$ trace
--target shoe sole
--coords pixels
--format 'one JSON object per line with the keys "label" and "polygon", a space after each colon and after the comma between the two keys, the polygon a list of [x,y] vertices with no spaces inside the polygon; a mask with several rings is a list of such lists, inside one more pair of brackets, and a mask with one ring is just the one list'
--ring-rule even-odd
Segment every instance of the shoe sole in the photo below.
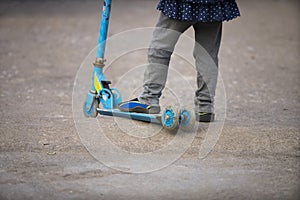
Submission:
{"label": "shoe sole", "polygon": [[215,115],[213,114],[206,114],[204,115],[198,115],[196,116],[196,120],[199,122],[214,122],[215,120]]}
{"label": "shoe sole", "polygon": [[137,107],[129,109],[119,108],[120,111],[125,112],[134,112],[138,113],[153,114],[159,114],[160,112],[160,108],[153,108],[155,107],[148,109],[146,109],[142,107]]}

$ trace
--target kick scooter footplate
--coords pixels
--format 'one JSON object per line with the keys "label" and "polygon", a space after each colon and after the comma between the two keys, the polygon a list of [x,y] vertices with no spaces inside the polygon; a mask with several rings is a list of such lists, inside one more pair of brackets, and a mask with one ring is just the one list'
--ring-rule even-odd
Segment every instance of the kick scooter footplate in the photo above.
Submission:
{"label": "kick scooter footplate", "polygon": [[124,112],[117,109],[107,110],[109,109],[103,109],[97,108],[97,110],[101,115],[112,116],[118,117],[131,119],[146,122],[158,124],[161,124],[161,117],[160,115],[150,114],[139,113],[131,112]]}

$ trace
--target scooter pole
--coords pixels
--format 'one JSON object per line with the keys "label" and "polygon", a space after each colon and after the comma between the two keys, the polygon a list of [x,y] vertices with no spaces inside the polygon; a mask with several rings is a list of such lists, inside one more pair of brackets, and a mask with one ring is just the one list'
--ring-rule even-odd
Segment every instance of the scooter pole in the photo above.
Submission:
{"label": "scooter pole", "polygon": [[106,43],[107,36],[109,23],[111,8],[112,0],[104,0],[104,2],[102,14],[102,18],[100,27],[100,32],[98,42],[98,48],[97,52],[96,61],[95,63],[103,64],[104,60],[105,62],[104,58]]}
{"label": "scooter pole", "polygon": [[90,117],[96,117],[98,113],[96,109],[98,108],[100,100],[99,99],[99,94],[101,90],[106,88],[108,83],[103,73],[103,69],[105,65],[105,57],[104,59],[105,52],[106,42],[108,31],[109,22],[111,9],[112,0],[104,0],[104,3],[102,13],[102,19],[100,25],[100,32],[98,42],[98,46],[97,50],[96,61],[93,63],[94,67],[92,78],[91,90],[90,91],[87,96],[83,109],[85,116]]}

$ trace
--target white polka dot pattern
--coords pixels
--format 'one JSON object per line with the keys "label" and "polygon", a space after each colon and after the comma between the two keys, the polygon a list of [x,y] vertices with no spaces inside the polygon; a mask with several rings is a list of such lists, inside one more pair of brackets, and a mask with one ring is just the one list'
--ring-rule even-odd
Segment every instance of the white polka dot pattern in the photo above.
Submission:
{"label": "white polka dot pattern", "polygon": [[228,21],[240,16],[239,10],[235,0],[160,0],[159,5],[158,3],[157,9],[163,12],[163,14],[171,18],[183,21],[199,21],[203,22],[224,21]]}

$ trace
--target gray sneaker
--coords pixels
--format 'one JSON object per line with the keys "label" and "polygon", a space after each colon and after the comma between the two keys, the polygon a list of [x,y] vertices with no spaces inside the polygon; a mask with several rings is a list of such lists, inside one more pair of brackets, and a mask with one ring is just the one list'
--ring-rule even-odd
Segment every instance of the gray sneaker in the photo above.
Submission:
{"label": "gray sneaker", "polygon": [[200,113],[196,113],[196,120],[199,122],[213,122],[215,119],[215,114],[213,113],[199,112]]}

